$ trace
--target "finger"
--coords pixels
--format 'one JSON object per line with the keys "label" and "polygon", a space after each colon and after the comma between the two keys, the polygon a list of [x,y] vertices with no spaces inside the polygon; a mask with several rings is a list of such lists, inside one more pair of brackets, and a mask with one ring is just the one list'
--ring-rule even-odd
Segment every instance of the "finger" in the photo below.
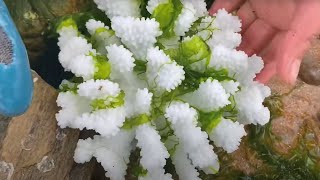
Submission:
{"label": "finger", "polygon": [[288,30],[288,28],[291,24],[293,15],[296,13],[295,8],[298,0],[249,0],[251,5],[252,9],[254,9],[258,17],[264,20],[275,27],[282,30]]}
{"label": "finger", "polygon": [[282,80],[290,84],[294,83],[297,77],[301,61],[300,61],[303,55],[307,49],[309,45],[308,40],[303,39],[294,32],[290,31],[282,31],[277,34],[272,41],[264,51],[262,56],[266,64],[268,64],[272,62],[276,64],[276,71]]}
{"label": "finger", "polygon": [[257,17],[254,10],[253,10],[249,1],[246,1],[240,8],[237,13],[237,14],[240,18],[242,22],[242,33],[246,31],[246,30],[257,18]]}
{"label": "finger", "polygon": [[318,22],[318,18],[320,15],[320,0],[300,0],[296,10],[295,16],[288,32],[284,33],[282,37],[279,38],[282,43],[279,44],[279,49],[283,51],[282,57],[279,57],[279,63],[277,69],[280,76],[286,82],[292,84],[294,83],[298,75],[302,58],[305,53],[310,46],[311,40],[316,37],[314,35],[320,32],[320,23]]}
{"label": "finger", "polygon": [[294,18],[292,23],[291,24],[291,29],[296,30],[303,30],[299,32],[302,32],[305,36],[306,38],[311,37],[316,34],[320,32],[320,24],[319,20],[320,12],[320,1],[318,0],[298,0],[298,3]]}
{"label": "finger", "polygon": [[298,75],[302,57],[310,46],[310,44],[309,40],[307,40],[298,36],[295,32],[290,31],[283,34],[282,37],[279,37],[279,42],[280,40],[278,47],[281,52],[282,50],[282,54],[277,55],[276,59],[279,59],[277,70],[281,78],[286,82],[292,84],[294,83]]}
{"label": "finger", "polygon": [[231,12],[235,11],[237,9],[242,5],[245,0],[215,0],[215,1],[211,7],[209,11],[210,14],[212,15],[216,13],[219,9],[225,8],[227,10],[225,11]]}
{"label": "finger", "polygon": [[256,79],[255,80],[259,82],[264,84],[268,83],[269,80],[275,75],[277,71],[276,72],[277,67],[276,69],[277,65],[276,62],[270,62],[272,63],[265,64],[265,66],[262,71],[258,74],[257,75]]}
{"label": "finger", "polygon": [[275,35],[277,31],[277,30],[268,24],[264,21],[260,19],[257,19],[247,30],[243,35],[242,42],[239,47],[238,49],[243,51],[247,53],[250,56],[254,54],[259,54],[262,49],[269,43],[270,43],[272,39]]}

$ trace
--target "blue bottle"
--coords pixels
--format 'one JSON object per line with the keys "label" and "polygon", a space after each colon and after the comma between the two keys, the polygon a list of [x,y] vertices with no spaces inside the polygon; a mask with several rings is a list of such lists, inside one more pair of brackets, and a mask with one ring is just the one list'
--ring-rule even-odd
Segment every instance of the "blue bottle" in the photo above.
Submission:
{"label": "blue bottle", "polygon": [[28,58],[27,54],[26,49],[19,33],[15,25],[3,0],[0,0],[0,115],[9,117],[16,116],[23,114],[28,108],[32,100],[33,88],[33,82]]}

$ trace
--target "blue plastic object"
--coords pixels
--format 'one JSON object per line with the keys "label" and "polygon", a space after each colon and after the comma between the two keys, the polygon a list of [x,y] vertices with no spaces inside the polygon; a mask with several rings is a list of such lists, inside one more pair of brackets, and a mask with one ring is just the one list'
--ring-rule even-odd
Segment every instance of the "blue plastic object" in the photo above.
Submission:
{"label": "blue plastic object", "polygon": [[33,90],[33,82],[28,58],[25,46],[17,29],[3,0],[0,0],[0,115],[11,117],[23,114],[28,108],[32,100]]}

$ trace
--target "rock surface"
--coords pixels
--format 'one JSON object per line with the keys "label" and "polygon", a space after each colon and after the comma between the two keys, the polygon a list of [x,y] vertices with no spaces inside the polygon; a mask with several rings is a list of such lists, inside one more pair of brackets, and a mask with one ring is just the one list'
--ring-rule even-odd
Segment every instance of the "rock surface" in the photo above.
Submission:
{"label": "rock surface", "polygon": [[303,60],[302,63],[299,75],[300,78],[305,82],[312,85],[316,85],[319,86],[320,84],[320,41],[319,39],[314,42],[313,41],[313,46],[310,50],[306,55]]}
{"label": "rock surface", "polygon": [[57,17],[69,14],[71,14],[83,11],[89,6],[90,0],[4,0],[7,5],[12,17],[16,24],[26,45],[30,59],[31,65],[37,64],[40,56],[45,52],[46,48],[46,38],[44,33],[47,29],[48,23],[53,20]]}
{"label": "rock surface", "polygon": [[56,104],[56,100],[58,92],[53,88],[44,82],[39,76],[33,73],[35,91],[32,104],[29,110],[24,115],[10,119],[4,118],[0,118],[0,179],[3,180],[9,179],[18,180],[39,180],[43,179],[48,180],[60,180],[69,179],[69,174],[73,165],[73,155],[79,135],[79,131],[75,130],[67,129],[62,130],[58,128],[55,115],[58,110]]}

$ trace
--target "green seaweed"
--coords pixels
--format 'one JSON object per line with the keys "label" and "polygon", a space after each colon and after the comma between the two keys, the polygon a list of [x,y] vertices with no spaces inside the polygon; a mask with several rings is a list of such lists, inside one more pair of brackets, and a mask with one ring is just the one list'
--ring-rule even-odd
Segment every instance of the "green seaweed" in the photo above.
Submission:
{"label": "green seaweed", "polygon": [[271,131],[270,123],[263,127],[261,126],[251,126],[250,129],[249,140],[249,144],[258,154],[259,158],[263,160],[267,164],[271,171],[267,173],[263,173],[257,174],[252,177],[254,179],[281,179],[285,180],[310,179],[320,179],[320,173],[318,165],[316,163],[317,159],[309,155],[309,149],[306,147],[304,138],[300,138],[299,145],[291,152],[289,156],[285,156],[280,154],[276,152],[272,149],[272,144],[277,141]]}
{"label": "green seaweed", "polygon": [[[215,175],[206,175],[201,172],[200,177],[204,180],[208,180],[215,179],[222,180],[226,179],[231,180],[286,180],[316,180],[320,179],[320,148],[317,144],[315,136],[310,128],[304,127],[299,138],[298,145],[291,150],[288,154],[284,155],[276,151],[273,147],[280,139],[274,134],[272,132],[272,120],[264,126],[258,126],[250,125],[247,129],[248,135],[244,142],[248,147],[256,152],[257,158],[263,161],[263,168],[257,168],[255,173],[248,175],[236,169],[232,165],[232,158],[224,151],[218,148],[217,149],[221,163],[221,168],[219,173]],[[274,94],[265,100],[264,104],[270,109],[272,119],[283,115],[283,104],[281,100],[282,95]]]}
{"label": "green seaweed", "polygon": [[147,11],[147,7],[146,9],[148,2],[148,0],[139,0],[141,1],[140,8],[142,17],[149,17],[152,15]]}
{"label": "green seaweed", "polygon": [[[282,180],[316,179],[320,179],[320,168],[318,164],[320,157],[312,156],[312,150],[306,145],[310,144],[305,136],[308,134],[309,128],[304,128],[305,132],[300,136],[298,145],[287,155],[283,155],[277,152],[272,148],[275,143],[279,140],[272,132],[271,127],[272,120],[266,125],[264,126],[249,126],[249,131],[248,140],[249,146],[257,152],[260,159],[264,161],[269,169],[268,168],[268,172],[259,172],[249,178],[250,179],[278,179]],[[272,119],[273,119],[282,115],[283,113],[283,105],[281,100],[281,96],[276,94],[267,98],[264,104],[270,109]]]}

